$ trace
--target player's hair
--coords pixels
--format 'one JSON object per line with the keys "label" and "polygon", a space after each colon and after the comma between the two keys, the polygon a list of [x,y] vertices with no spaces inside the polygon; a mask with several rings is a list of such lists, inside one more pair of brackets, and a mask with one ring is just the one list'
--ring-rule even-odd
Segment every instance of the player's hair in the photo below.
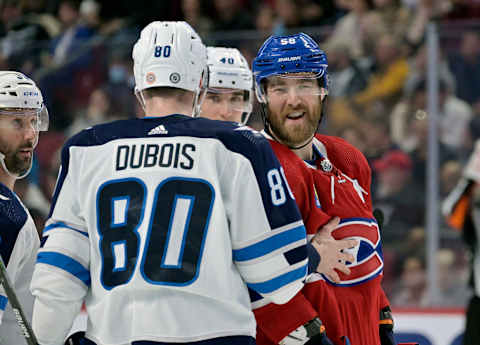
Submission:
{"label": "player's hair", "polygon": [[149,88],[144,90],[144,95],[146,99],[153,98],[153,97],[170,98],[174,98],[179,101],[184,101],[185,97],[192,94],[190,91],[172,87],[155,87],[153,88]]}

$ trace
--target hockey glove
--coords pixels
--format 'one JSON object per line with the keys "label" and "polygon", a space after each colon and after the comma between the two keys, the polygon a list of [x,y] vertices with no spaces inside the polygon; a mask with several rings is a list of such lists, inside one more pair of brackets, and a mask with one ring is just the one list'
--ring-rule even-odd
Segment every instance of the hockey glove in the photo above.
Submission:
{"label": "hockey glove", "polygon": [[315,318],[299,327],[279,342],[279,345],[333,345],[332,341],[327,337],[324,326],[319,318]]}
{"label": "hockey glove", "polygon": [[82,345],[84,344],[83,341],[85,333],[84,331],[80,331],[70,335],[65,341],[64,345]]}
{"label": "hockey glove", "polygon": [[389,306],[387,306],[380,311],[379,333],[381,342],[381,345],[396,345],[394,338],[393,330],[394,324],[391,310]]}

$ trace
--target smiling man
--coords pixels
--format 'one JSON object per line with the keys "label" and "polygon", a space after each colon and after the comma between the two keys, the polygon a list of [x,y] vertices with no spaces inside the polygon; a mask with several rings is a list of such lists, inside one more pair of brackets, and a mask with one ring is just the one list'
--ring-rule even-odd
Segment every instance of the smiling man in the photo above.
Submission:
{"label": "smiling man", "polygon": [[[393,337],[393,322],[388,300],[381,287],[383,260],[379,227],[373,215],[370,189],[371,171],[365,158],[359,150],[340,138],[318,134],[317,130],[325,113],[323,108],[328,94],[328,63],[326,54],[311,37],[303,33],[286,36],[272,36],[265,41],[253,62],[256,96],[261,105],[265,135],[275,142],[272,146],[282,146],[284,150],[276,149],[277,157],[285,169],[287,179],[294,188],[302,183],[313,189],[316,206],[311,207],[303,219],[313,219],[316,226],[311,226],[306,220],[307,233],[312,242],[323,243],[328,236],[339,240],[356,239],[359,243],[346,251],[355,258],[346,262],[350,274],[337,270],[332,274],[321,274],[318,270],[308,278],[305,287],[288,303],[281,306],[262,303],[260,299],[253,301],[257,323],[257,344],[262,345],[280,344],[284,345],[325,344],[311,336],[318,331],[319,319],[324,323],[329,337],[336,345],[352,344],[373,345],[390,345],[395,343]],[[313,188],[304,173],[294,176],[294,167],[307,166],[313,181]],[[317,230],[339,218],[341,223],[332,224],[335,229],[316,237]],[[332,307],[331,294],[336,302]],[[295,195],[298,203],[302,199]]]}
{"label": "smiling man", "polygon": [[[33,297],[29,291],[29,286],[32,276],[37,253],[40,243],[34,223],[28,211],[13,191],[14,185],[16,180],[27,176],[31,168],[33,151],[38,141],[39,131],[48,130],[48,113],[43,103],[42,94],[33,81],[19,72],[7,71],[0,71],[0,254],[6,266],[11,282],[28,318],[32,317]],[[18,325],[3,288],[0,288],[0,344],[27,344]]]}

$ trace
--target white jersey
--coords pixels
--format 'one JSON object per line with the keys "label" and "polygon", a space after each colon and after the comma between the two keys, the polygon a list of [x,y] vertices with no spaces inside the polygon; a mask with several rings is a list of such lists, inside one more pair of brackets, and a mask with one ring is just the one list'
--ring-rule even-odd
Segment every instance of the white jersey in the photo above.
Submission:
{"label": "white jersey", "polygon": [[[33,305],[33,297],[29,290],[38,249],[40,245],[39,237],[34,223],[28,211],[14,193],[4,185],[0,183],[0,253],[5,264],[13,289],[16,293],[23,310],[28,319],[31,320]],[[22,345],[26,343],[23,333],[18,325],[10,304],[2,286],[0,286],[0,344],[11,345]]]}
{"label": "white jersey", "polygon": [[43,234],[48,238],[39,253],[31,288],[35,298],[33,328],[42,345],[61,345],[84,301],[88,316],[86,337],[102,345],[129,344],[134,341],[189,342],[228,336],[255,336],[255,321],[251,308],[247,286],[275,303],[285,303],[301,289],[307,272],[306,234],[300,215],[281,168],[268,143],[261,134],[235,124],[177,115],[171,116],[119,121],[85,130],[68,141],[62,152],[62,165],[54,196],[51,214]]}

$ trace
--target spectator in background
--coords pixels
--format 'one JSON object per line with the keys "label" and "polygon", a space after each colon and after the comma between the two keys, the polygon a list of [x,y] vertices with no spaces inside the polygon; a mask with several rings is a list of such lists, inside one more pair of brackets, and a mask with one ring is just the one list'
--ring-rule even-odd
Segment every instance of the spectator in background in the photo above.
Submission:
{"label": "spectator in background", "polygon": [[410,14],[406,7],[403,6],[400,0],[374,0],[375,10],[379,15],[381,19],[383,26],[386,30],[386,32],[396,37],[403,38],[408,27],[408,25]]}
{"label": "spectator in background", "polygon": [[418,257],[410,257],[405,260],[400,278],[392,298],[392,305],[396,305],[404,307],[427,307],[429,302],[426,290],[426,276],[425,265],[422,259]]}
{"label": "spectator in background", "polygon": [[375,40],[384,29],[382,26],[381,20],[377,13],[373,12],[374,7],[373,0],[353,0],[343,5],[348,7],[349,12],[338,20],[330,37],[328,38],[327,45],[334,43],[341,43],[346,46],[350,47],[353,57],[358,58],[369,56],[372,51],[372,45]]}
{"label": "spectator in background", "polygon": [[54,65],[61,65],[72,58],[72,54],[80,49],[85,48],[84,43],[93,36],[94,32],[90,27],[80,22],[80,14],[79,10],[80,4],[80,0],[61,0],[58,11],[58,17],[62,25],[62,33],[52,41],[51,45],[52,61]]}
{"label": "spectator in background", "polygon": [[3,5],[1,17],[5,32],[5,36],[0,40],[0,53],[3,58],[7,59],[13,68],[22,70],[24,73],[31,74],[36,69],[42,66],[44,57],[48,52],[48,41],[59,32],[60,27],[58,21],[50,15],[35,12],[27,6],[16,0],[7,0]]}
{"label": "spectator in background", "polygon": [[448,195],[453,189],[461,178],[462,168],[461,164],[456,160],[449,160],[441,165],[440,170],[440,198],[443,199],[448,196]]}
{"label": "spectator in background", "polygon": [[471,104],[472,104],[480,100],[480,88],[477,86],[480,85],[480,36],[478,32],[470,31],[463,34],[459,50],[448,57],[450,69],[455,77],[456,81],[456,95],[461,99]]}
{"label": "spectator in background", "polygon": [[[424,187],[426,184],[426,174],[428,154],[428,132],[429,128],[428,121],[428,115],[425,110],[426,104],[426,95],[424,87],[420,85],[412,96],[409,104],[405,107],[404,112],[393,113],[391,119],[393,120],[401,117],[405,118],[403,126],[404,130],[403,134],[396,138],[400,138],[397,142],[400,147],[408,153],[413,161],[413,177],[417,185]],[[440,167],[447,161],[456,159],[454,152],[440,140],[439,147],[439,163]],[[456,126],[452,122],[451,127]],[[397,129],[392,132],[397,132]]]}
{"label": "spectator in background", "polygon": [[[418,84],[420,82],[427,79],[427,50],[426,45],[421,45],[414,56],[409,61],[409,72],[404,88],[404,93],[407,97],[411,95],[414,89]],[[444,81],[448,89],[452,91],[456,90],[456,83],[455,78],[449,68],[447,60],[440,56],[437,64],[437,68],[439,76],[439,79]]]}
{"label": "spectator in background", "polygon": [[377,182],[374,195],[373,203],[374,207],[381,209],[384,214],[384,229],[383,238],[386,243],[393,243],[398,240],[399,242],[406,237],[408,230],[415,226],[424,225],[425,205],[424,188],[415,184],[415,182],[412,178],[412,160],[407,154],[399,150],[395,150],[388,153],[373,163],[373,168],[377,176]]}
{"label": "spectator in background", "polygon": [[259,31],[263,38],[267,39],[266,38],[273,33],[273,31],[275,20],[275,15],[272,6],[262,1],[257,8],[257,14],[255,18],[255,27],[257,31]]}
{"label": "spectator in background", "polygon": [[409,69],[407,61],[403,54],[399,43],[393,35],[385,34],[377,39],[375,49],[374,62],[372,66],[372,74],[369,79],[367,87],[355,95],[353,100],[355,105],[364,108],[372,104],[373,102],[380,101],[387,105],[387,108],[391,108],[398,100],[400,96],[407,78]]}
{"label": "spectator in background", "polygon": [[410,18],[409,23],[406,28],[405,38],[409,48],[410,53],[414,53],[418,47],[418,46],[422,44],[425,38],[425,34],[426,26],[430,20],[444,17],[451,9],[452,5],[450,0],[414,0],[409,4],[410,12]]}
{"label": "spectator in background", "polygon": [[447,307],[462,306],[466,305],[470,294],[468,293],[467,286],[467,280],[465,277],[464,271],[455,266],[457,261],[455,252],[451,249],[447,248],[443,248],[437,251],[436,255],[437,269],[438,267],[437,284],[439,293],[436,299],[431,299],[431,304],[440,307]]}
{"label": "spectator in background", "polygon": [[247,11],[245,11],[241,5],[240,0],[213,0],[213,5],[215,13],[214,18],[212,30],[215,31],[242,30],[248,30],[254,28],[254,24],[253,19]]}
{"label": "spectator in background", "polygon": [[335,43],[330,46],[327,49],[329,56],[329,74],[331,83],[335,86],[329,93],[329,98],[347,98],[359,92],[365,88],[367,84],[367,77],[365,73],[353,58],[350,48],[342,43]]}
{"label": "spectator in background", "polygon": [[274,6],[276,17],[273,29],[273,35],[284,35],[288,34],[289,29],[298,27],[302,25],[301,19],[301,9],[297,1],[291,0],[276,0]]}
{"label": "spectator in background", "polygon": [[213,24],[211,19],[204,15],[205,11],[202,0],[181,0],[181,8],[183,19],[187,22],[198,32],[201,37],[204,37],[212,28]]}
{"label": "spectator in background", "polygon": [[112,107],[111,112],[118,118],[134,117],[136,100],[133,92],[134,88],[134,80],[132,63],[129,52],[125,49],[126,45],[113,44],[115,45],[110,46],[110,57],[108,67],[108,78],[103,87],[108,94],[116,100],[110,106]]}
{"label": "spectator in background", "polygon": [[67,137],[73,136],[75,134],[84,129],[98,124],[115,120],[121,118],[112,112],[112,104],[111,97],[105,89],[99,88],[91,93],[88,105],[84,114],[80,114],[76,116],[73,122],[66,131]]}

